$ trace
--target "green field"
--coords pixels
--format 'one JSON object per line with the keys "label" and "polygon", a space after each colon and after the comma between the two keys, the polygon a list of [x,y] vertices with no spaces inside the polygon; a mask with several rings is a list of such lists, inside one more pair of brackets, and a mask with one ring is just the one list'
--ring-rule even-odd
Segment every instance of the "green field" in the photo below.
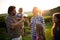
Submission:
{"label": "green field", "polygon": [[[52,23],[46,23],[46,40],[51,40],[51,31]],[[0,39],[3,40],[10,40],[10,39],[9,35],[4,31],[7,31],[3,28],[0,28],[0,34],[1,32],[0,37]],[[23,40],[31,40],[31,31],[28,26],[25,26],[25,35],[23,36]]]}
{"label": "green field", "polygon": [[[41,13],[43,14],[46,25],[46,40],[52,40],[51,33],[52,21],[52,15],[57,12],[60,12],[60,6],[56,7],[58,8],[54,8],[48,11],[49,10],[45,10],[45,11]],[[10,40],[10,38],[8,34],[7,32],[6,34],[6,29],[3,27],[6,27],[5,22],[5,16],[6,18],[7,14],[0,14],[0,40]],[[27,25],[26,27],[27,23],[25,23],[25,35],[23,36],[23,40],[31,40],[31,30]],[[32,16],[33,15],[30,15],[28,16],[29,20],[30,21],[32,20],[30,20]]]}
{"label": "green field", "polygon": [[[10,40],[10,38],[9,36],[8,33],[6,33],[6,29],[2,27],[5,27],[4,23],[5,24],[4,21],[5,21],[5,15],[4,15],[0,17],[0,40]],[[46,40],[51,40],[51,27],[52,27],[52,16],[46,16],[44,18],[46,24]],[[26,26],[27,25],[27,23],[25,23],[25,32],[23,37],[23,40],[31,40],[31,30],[30,27]],[[29,17],[31,19],[32,16],[29,16]],[[3,25],[4,25],[4,26]]]}

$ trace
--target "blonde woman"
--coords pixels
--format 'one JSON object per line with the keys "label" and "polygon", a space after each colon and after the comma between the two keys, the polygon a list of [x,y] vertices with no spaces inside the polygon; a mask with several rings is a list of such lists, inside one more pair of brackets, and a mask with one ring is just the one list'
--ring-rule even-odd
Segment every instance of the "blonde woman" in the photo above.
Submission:
{"label": "blonde woman", "polygon": [[32,40],[36,40],[36,29],[35,31],[36,24],[40,23],[41,22],[42,23],[44,27],[44,32],[45,30],[45,25],[44,18],[43,17],[38,15],[39,11],[40,10],[36,7],[34,7],[32,13],[33,13],[33,17],[31,19],[31,23],[30,24],[32,32],[31,31],[32,36]]}

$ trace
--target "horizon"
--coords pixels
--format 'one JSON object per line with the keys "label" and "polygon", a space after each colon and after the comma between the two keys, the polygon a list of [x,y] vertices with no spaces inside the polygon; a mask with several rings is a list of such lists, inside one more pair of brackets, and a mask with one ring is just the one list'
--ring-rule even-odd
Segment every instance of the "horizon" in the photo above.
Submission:
{"label": "horizon", "polygon": [[[18,10],[21,6],[23,8],[23,12],[27,12],[32,11],[33,7],[35,7],[35,6],[42,10],[49,10],[57,7],[60,6],[60,1],[58,0],[7,0],[3,1],[5,0],[0,0],[0,6],[1,10],[0,8],[0,14],[7,13],[7,11],[8,7],[12,5],[16,6],[17,13],[18,11]],[[20,3],[21,3],[21,4],[20,5]]]}

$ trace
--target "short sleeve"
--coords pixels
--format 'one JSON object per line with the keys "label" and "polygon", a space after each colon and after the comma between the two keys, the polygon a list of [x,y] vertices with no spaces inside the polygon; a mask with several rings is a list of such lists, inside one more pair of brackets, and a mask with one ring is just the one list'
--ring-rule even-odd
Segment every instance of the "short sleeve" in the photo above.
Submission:
{"label": "short sleeve", "polygon": [[13,21],[10,19],[6,18],[5,21],[6,25],[8,28],[12,28]]}

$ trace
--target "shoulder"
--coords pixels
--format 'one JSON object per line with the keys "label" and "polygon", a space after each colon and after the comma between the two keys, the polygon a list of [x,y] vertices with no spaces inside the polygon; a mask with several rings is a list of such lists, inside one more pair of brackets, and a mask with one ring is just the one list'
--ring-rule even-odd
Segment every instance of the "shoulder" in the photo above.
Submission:
{"label": "shoulder", "polygon": [[10,20],[11,18],[8,16],[6,16],[5,21],[6,22]]}
{"label": "shoulder", "polygon": [[44,19],[43,16],[38,16],[38,18],[39,20]]}
{"label": "shoulder", "polygon": [[10,16],[8,14],[5,19],[10,19]]}
{"label": "shoulder", "polygon": [[43,18],[43,16],[38,16],[38,18]]}
{"label": "shoulder", "polygon": [[30,19],[33,20],[35,18],[33,17]]}

